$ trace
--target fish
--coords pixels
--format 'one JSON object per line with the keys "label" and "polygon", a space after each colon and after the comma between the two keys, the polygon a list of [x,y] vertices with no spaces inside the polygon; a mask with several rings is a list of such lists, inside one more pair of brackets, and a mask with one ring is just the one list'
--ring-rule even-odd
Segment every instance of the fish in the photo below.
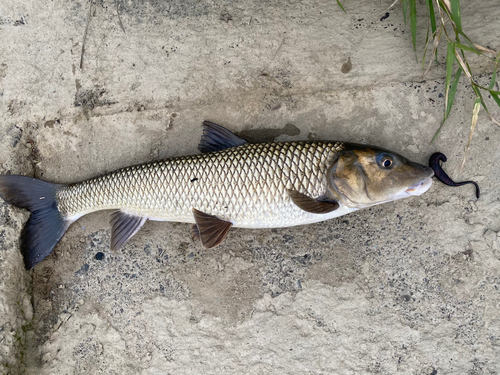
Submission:
{"label": "fish", "polygon": [[398,154],[378,147],[334,141],[301,141],[249,143],[222,126],[205,120],[199,148],[200,154],[172,158],[124,168],[85,181],[68,184],[57,184],[19,175],[0,175],[0,197],[10,204],[30,211],[31,215],[21,233],[20,247],[26,269],[32,268],[50,254],[71,224],[86,214],[102,210],[113,210],[110,215],[111,233],[110,250],[117,250],[133,237],[147,220],[170,221],[192,223],[190,234],[208,249],[220,245],[232,228],[276,228],[310,224],[345,215],[360,209],[408,197],[421,195],[430,188],[434,172],[432,168],[410,161]]}

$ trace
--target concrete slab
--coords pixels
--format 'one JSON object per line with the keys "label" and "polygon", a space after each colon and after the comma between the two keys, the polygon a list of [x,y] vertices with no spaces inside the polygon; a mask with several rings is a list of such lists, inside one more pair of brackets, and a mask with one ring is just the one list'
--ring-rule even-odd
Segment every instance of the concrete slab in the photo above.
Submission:
{"label": "concrete slab", "polygon": [[[57,374],[235,374],[396,374],[497,374],[500,350],[500,129],[481,114],[463,174],[459,170],[469,131],[473,98],[465,82],[461,82],[452,114],[436,144],[429,143],[441,120],[444,103],[444,70],[437,67],[422,81],[420,63],[416,61],[400,6],[384,12],[393,1],[347,2],[345,15],[333,1],[276,1],[269,3],[246,1],[155,1],[36,2],[4,0],[0,8],[0,173],[22,174],[62,183],[78,181],[131,164],[196,152],[203,119],[216,121],[252,141],[328,139],[380,145],[423,163],[437,149],[449,156],[445,168],[454,179],[476,179],[482,188],[482,198],[476,201],[471,187],[451,188],[436,183],[425,195],[368,209],[334,220],[304,227],[267,230],[233,230],[222,246],[208,251],[190,239],[187,224],[149,222],[120,252],[110,253],[108,212],[87,215],[72,226],[52,254],[31,272],[24,271],[17,243],[27,213],[0,202],[0,373]],[[474,41],[496,50],[500,49],[500,8],[495,0],[461,3],[464,28]],[[470,57],[478,81],[488,83],[492,70],[491,60]],[[83,64],[81,58],[83,35],[88,25]],[[500,113],[492,102],[489,107],[498,119]]]}

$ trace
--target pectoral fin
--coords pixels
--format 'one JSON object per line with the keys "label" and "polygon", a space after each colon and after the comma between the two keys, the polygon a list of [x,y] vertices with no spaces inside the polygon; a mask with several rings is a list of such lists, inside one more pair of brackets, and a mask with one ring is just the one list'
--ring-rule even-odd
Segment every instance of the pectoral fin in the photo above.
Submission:
{"label": "pectoral fin", "polygon": [[111,241],[110,247],[112,251],[117,250],[124,244],[134,235],[135,235],[146,221],[148,219],[145,217],[133,215],[119,210],[111,213],[110,218],[110,222],[112,226]]}
{"label": "pectoral fin", "polygon": [[326,198],[319,198],[315,199],[294,190],[289,189],[288,193],[294,204],[303,210],[310,213],[319,214],[324,214],[329,213],[339,208],[339,204],[337,201]]}
{"label": "pectoral fin", "polygon": [[224,240],[228,233],[230,228],[233,224],[230,222],[222,220],[216,217],[202,212],[194,208],[193,207],[193,212],[196,223],[198,230],[199,236],[204,247],[208,249],[217,246]]}

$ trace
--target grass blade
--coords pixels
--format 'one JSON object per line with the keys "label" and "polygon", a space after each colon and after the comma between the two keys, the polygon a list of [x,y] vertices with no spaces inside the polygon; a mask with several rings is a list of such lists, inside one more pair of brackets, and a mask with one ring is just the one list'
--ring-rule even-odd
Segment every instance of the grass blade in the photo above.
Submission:
{"label": "grass blade", "polygon": [[492,90],[495,85],[496,81],[497,70],[500,59],[500,50],[499,53],[497,55],[495,64],[494,69],[492,76],[492,79],[488,88],[490,90]]}
{"label": "grass blade", "polygon": [[401,0],[402,4],[403,12],[404,22],[406,27],[407,21],[407,0]]}
{"label": "grass blade", "polygon": [[445,121],[448,117],[452,107],[457,89],[459,80],[461,76],[462,71],[463,71],[461,67],[458,67],[458,69],[456,73],[453,81],[450,88],[449,93],[446,110],[445,119]]}
{"label": "grass blade", "polygon": [[474,104],[471,122],[471,128],[468,143],[465,150],[465,153],[461,168],[461,172],[463,170],[466,160],[467,155],[469,150],[473,135],[478,119],[479,110],[481,106],[481,101],[482,101],[479,97],[475,100]]}
{"label": "grass blade", "polygon": [[490,94],[495,101],[500,108],[500,98],[498,94],[494,94],[490,92]]}
{"label": "grass blade", "polygon": [[470,47],[454,41],[455,47],[460,49],[469,51],[478,54],[476,55],[480,55],[482,53],[475,48]]}
{"label": "grass blade", "polygon": [[476,84],[472,82],[472,87],[477,96],[481,103],[487,113],[487,114],[491,116],[485,102],[480,90],[479,91],[479,87]]}
{"label": "grass blade", "polygon": [[429,32],[430,28],[428,23],[427,29],[427,33],[425,43],[425,45],[423,53],[422,66],[422,70],[426,69],[425,68],[425,65],[427,49],[429,40]]}
{"label": "grass blade", "polygon": [[433,3],[433,0],[427,0],[427,5],[429,13],[431,28],[432,33],[435,33],[437,28],[436,27],[436,21]]}
{"label": "grass blade", "polygon": [[498,58],[498,56],[496,52],[495,51],[477,44],[473,43],[474,48],[475,48],[482,53],[492,58]]}
{"label": "grass blade", "polygon": [[[449,90],[452,75],[453,65],[455,58],[455,50],[454,43],[452,42],[448,42],[447,45],[446,69],[445,93],[445,114],[446,112],[446,106],[448,102]],[[446,114],[445,117],[446,119]]]}
{"label": "grass blade", "polygon": [[[470,79],[473,84],[474,82],[470,71],[460,56],[455,49],[455,55],[456,59],[461,66],[464,71],[464,72],[469,79]],[[473,87],[474,89],[474,84]]]}
{"label": "grass blade", "polygon": [[346,12],[343,6],[339,0],[337,0],[337,3],[340,8],[346,13]]}
{"label": "grass blade", "polygon": [[414,49],[416,52],[416,39],[417,27],[416,0],[407,0],[409,1],[410,15],[410,22],[412,38]]}
{"label": "grass blade", "polygon": [[492,74],[492,78],[490,84],[488,88],[490,90],[492,90],[495,85],[496,81],[497,69],[497,65],[495,65],[494,70]]}
{"label": "grass blade", "polygon": [[[430,20],[431,28],[432,35],[436,35],[437,26],[436,25],[436,18],[433,4],[433,0],[427,0],[427,4],[429,15]],[[435,57],[436,63],[438,63],[437,54],[437,49],[435,52]]]}
{"label": "grass blade", "polygon": [[445,101],[446,105],[445,113],[444,117],[440,126],[436,132],[431,142],[432,143],[433,143],[440,133],[444,124],[448,117],[454,102],[455,96],[460,78],[462,73],[463,69],[459,66],[452,83]]}
{"label": "grass blade", "polygon": [[459,0],[450,0],[451,5],[452,19],[455,24],[457,31],[461,33],[462,31],[461,20],[461,16],[460,5]]}

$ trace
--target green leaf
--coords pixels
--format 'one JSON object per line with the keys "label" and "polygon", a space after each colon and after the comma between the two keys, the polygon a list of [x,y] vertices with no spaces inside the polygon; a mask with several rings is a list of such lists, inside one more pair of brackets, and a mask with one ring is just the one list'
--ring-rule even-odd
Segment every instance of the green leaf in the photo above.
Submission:
{"label": "green leaf", "polygon": [[438,0],[440,1],[437,1],[441,9],[449,16],[451,16],[447,7],[448,6],[445,6],[442,0]]}
{"label": "green leaf", "polygon": [[407,0],[409,1],[410,15],[410,21],[411,27],[412,39],[415,52],[416,50],[416,43],[417,25],[416,0]]}
{"label": "green leaf", "polygon": [[460,43],[456,42],[454,42],[455,47],[460,49],[465,50],[476,53],[477,55],[481,55],[481,52],[476,49],[477,48],[472,48],[468,46],[466,46]]}
{"label": "green leaf", "polygon": [[490,93],[492,97],[495,101],[500,108],[500,98],[498,94],[495,94],[491,92]]}
{"label": "green leaf", "polygon": [[461,16],[460,5],[459,0],[450,0],[451,5],[452,17],[453,20],[457,28],[457,31],[460,32],[462,31],[461,20]]}
{"label": "green leaf", "polygon": [[346,12],[343,6],[339,0],[337,0],[337,3],[340,8],[346,13]]}
{"label": "green leaf", "polygon": [[432,33],[435,33],[436,31],[436,19],[433,4],[433,0],[427,0],[427,6],[428,8],[430,21],[431,25],[431,29]]}
{"label": "green leaf", "polygon": [[458,84],[462,71],[463,71],[461,67],[459,66],[452,83],[449,92],[448,100],[446,109],[445,118],[446,119],[447,119],[451,110],[455,97],[456,92],[457,90]]}
{"label": "green leaf", "polygon": [[448,42],[447,45],[446,69],[445,93],[445,103],[448,103],[449,89],[449,88],[451,81],[453,66],[453,64],[455,60],[455,50],[454,43],[452,42]]}
{"label": "green leaf", "polygon": [[480,86],[477,85],[472,82],[472,87],[478,98],[476,99],[479,100],[480,100],[480,102],[487,113],[490,115],[489,111],[484,100],[480,90],[479,89]]}
{"label": "green leaf", "polygon": [[405,0],[401,0],[402,2],[403,14],[405,26],[406,26],[407,22],[407,1]]}
{"label": "green leaf", "polygon": [[495,86],[496,80],[497,70],[497,66],[496,64],[494,70],[492,74],[492,79],[489,86],[488,87],[489,91],[490,90]]}
{"label": "green leaf", "polygon": [[[436,23],[436,18],[433,4],[433,0],[427,0],[427,5],[429,14],[431,29],[432,35],[435,39],[436,35],[436,28],[437,30]],[[437,48],[435,51],[435,57],[436,63],[438,63],[437,54]]]}
{"label": "green leaf", "polygon": [[431,142],[432,143],[433,143],[440,133],[444,124],[448,117],[454,102],[455,96],[460,78],[463,71],[463,69],[459,66],[457,71],[455,75],[447,96],[446,103],[446,107],[445,114],[440,126],[436,132]]}
{"label": "green leaf", "polygon": [[492,74],[492,79],[488,88],[490,91],[495,86],[496,80],[497,70],[500,59],[500,50],[497,55],[496,61],[493,73]]}
{"label": "green leaf", "polygon": [[426,37],[424,50],[423,53],[422,66],[422,70],[426,69],[425,68],[425,62],[428,44],[429,38],[429,24],[427,27],[427,33]]}
{"label": "green leaf", "polygon": [[494,94],[496,95],[500,95],[500,91],[498,91],[490,90],[490,89],[474,83],[473,85],[473,89],[476,93],[477,88],[479,88]]}
{"label": "green leaf", "polygon": [[[460,31],[459,34],[463,36],[465,39],[470,48],[475,49],[476,49],[475,45],[474,44],[468,36],[464,33],[462,32],[464,31]],[[457,39],[458,41],[458,36]]]}

